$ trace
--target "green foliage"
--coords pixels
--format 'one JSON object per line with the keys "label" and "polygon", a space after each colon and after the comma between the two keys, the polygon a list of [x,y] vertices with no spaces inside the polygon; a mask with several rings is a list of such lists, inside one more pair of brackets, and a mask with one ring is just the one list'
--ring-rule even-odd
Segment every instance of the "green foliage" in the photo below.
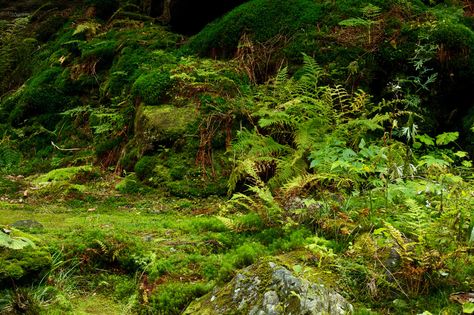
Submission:
{"label": "green foliage", "polygon": [[51,256],[45,247],[31,247],[32,241],[22,236],[19,238],[15,236],[11,237],[7,236],[7,241],[2,235],[2,244],[4,245],[0,255],[0,282],[4,285],[11,285],[11,280],[20,283],[30,283],[35,279],[40,279],[44,272],[50,268],[51,264]]}
{"label": "green foliage", "polygon": [[34,247],[35,247],[34,243],[32,241],[25,237],[12,237],[9,235],[2,232],[0,234],[0,247],[16,250],[22,249],[29,246]]}

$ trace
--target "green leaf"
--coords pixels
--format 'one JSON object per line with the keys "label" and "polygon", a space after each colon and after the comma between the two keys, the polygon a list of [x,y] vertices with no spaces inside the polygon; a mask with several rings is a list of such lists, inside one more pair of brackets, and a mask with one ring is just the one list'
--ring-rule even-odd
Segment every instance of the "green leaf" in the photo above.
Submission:
{"label": "green leaf", "polygon": [[474,313],[474,303],[468,302],[463,304],[463,313],[468,314],[470,314]]}
{"label": "green leaf", "polygon": [[2,232],[0,232],[0,247],[4,247],[15,250],[22,249],[28,246],[35,247],[34,243],[29,239],[25,237],[12,237]]}
{"label": "green leaf", "polygon": [[415,138],[424,144],[428,146],[434,146],[434,139],[431,137],[425,134],[421,135],[417,135]]}
{"label": "green leaf", "polygon": [[449,166],[449,162],[446,161],[442,159],[430,155],[426,155],[422,157],[421,157],[419,165],[420,166],[432,167],[432,166],[436,167],[440,167]]}
{"label": "green leaf", "polygon": [[436,144],[439,145],[445,145],[450,143],[458,139],[459,135],[459,132],[448,132],[441,134],[436,137]]}
{"label": "green leaf", "polygon": [[371,22],[367,20],[360,18],[350,18],[339,22],[338,24],[341,26],[353,27],[358,26],[367,26],[371,24]]}
{"label": "green leaf", "polygon": [[471,161],[464,160],[464,161],[461,162],[461,163],[464,167],[471,168],[472,166],[473,165]]}
{"label": "green leaf", "polygon": [[468,153],[464,151],[458,151],[454,153],[454,155],[460,158],[463,158],[468,156]]}
{"label": "green leaf", "polygon": [[375,230],[374,229],[373,235],[380,235],[387,231],[387,228],[379,228]]}

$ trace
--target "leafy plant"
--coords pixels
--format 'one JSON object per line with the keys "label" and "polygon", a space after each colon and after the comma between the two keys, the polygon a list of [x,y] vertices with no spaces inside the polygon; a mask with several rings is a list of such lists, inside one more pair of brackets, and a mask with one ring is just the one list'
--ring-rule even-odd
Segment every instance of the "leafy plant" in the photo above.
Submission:
{"label": "leafy plant", "polygon": [[35,247],[35,246],[34,242],[29,239],[25,237],[17,236],[18,237],[11,236],[3,232],[0,232],[0,247],[16,250],[22,249],[26,247]]}

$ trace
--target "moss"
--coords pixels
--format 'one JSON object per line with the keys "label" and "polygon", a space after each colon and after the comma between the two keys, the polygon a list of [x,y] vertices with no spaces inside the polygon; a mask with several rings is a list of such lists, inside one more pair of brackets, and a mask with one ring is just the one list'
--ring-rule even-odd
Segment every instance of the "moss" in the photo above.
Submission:
{"label": "moss", "polygon": [[100,39],[95,39],[87,43],[80,45],[80,49],[82,53],[82,59],[93,58],[99,60],[112,61],[115,54],[118,44],[116,40],[105,40],[98,38]]}
{"label": "moss", "polygon": [[197,119],[197,114],[193,107],[181,107],[179,108],[171,105],[151,106],[144,106],[142,105],[137,114],[136,123],[136,133],[143,141],[152,145],[161,143],[172,144],[179,138],[183,136],[189,124],[193,123]]}
{"label": "moss", "polygon": [[142,47],[133,48],[131,47],[124,47],[121,51],[119,57],[116,58],[110,70],[110,75],[107,84],[107,90],[112,95],[120,95],[123,89],[129,88],[141,73],[140,66],[147,62],[149,58],[149,53]]}
{"label": "moss", "polygon": [[135,173],[139,179],[143,181],[143,180],[152,176],[153,171],[157,163],[157,161],[155,157],[148,156],[144,156],[136,163],[134,168],[135,172]]}
{"label": "moss", "polygon": [[9,120],[13,125],[18,126],[23,125],[27,119],[34,119],[40,122],[45,126],[53,130],[56,123],[59,119],[58,112],[69,105],[71,100],[66,98],[65,94],[56,87],[58,77],[64,70],[59,67],[52,67],[40,72],[34,76],[23,86],[5,100],[2,105],[2,109],[6,111],[10,111]]}
{"label": "moss", "polygon": [[141,194],[146,193],[150,191],[150,189],[141,183],[137,177],[133,174],[124,178],[121,182],[117,184],[115,188],[121,193],[124,194]]}
{"label": "moss", "polygon": [[[9,286],[12,284],[12,280],[17,284],[27,283],[30,284],[36,280],[39,280],[44,273],[50,268],[52,260],[50,254],[46,248],[41,246],[33,247],[30,246],[23,249],[16,250],[3,248],[0,248],[0,286]],[[35,238],[25,233],[17,231],[11,232],[15,236],[27,237],[34,240]]]}
{"label": "moss", "polygon": [[165,98],[167,92],[171,85],[170,73],[166,72],[158,71],[154,71],[154,72],[142,74],[135,82],[132,88],[132,92],[134,96],[140,98],[145,104],[150,105],[159,105]]}
{"label": "moss", "polygon": [[263,42],[279,34],[283,34],[289,36],[302,29],[306,29],[314,25],[321,17],[321,6],[309,0],[296,0],[292,1],[280,0],[254,0],[246,3],[238,7],[220,19],[206,26],[201,32],[191,39],[189,46],[193,51],[203,54],[207,54],[213,48],[218,48],[224,51],[224,55],[230,55],[237,47],[238,41],[243,33],[249,33],[256,42]]}
{"label": "moss", "polygon": [[138,147],[134,145],[130,145],[131,143],[130,141],[126,146],[124,155],[120,158],[119,163],[122,168],[126,171],[132,171],[134,170],[134,166],[138,160],[140,156],[140,151]]}
{"label": "moss", "polygon": [[211,288],[210,284],[201,283],[172,283],[159,286],[153,293],[150,299],[150,309],[156,312],[166,314],[180,314],[189,303],[195,299],[207,293]]}
{"label": "moss", "polygon": [[84,176],[84,174],[91,173],[93,172],[93,168],[90,166],[77,166],[79,167],[74,167],[62,168],[53,170],[46,174],[40,176],[34,180],[34,183],[38,184],[46,182],[63,181],[69,181],[73,179],[77,176]]}

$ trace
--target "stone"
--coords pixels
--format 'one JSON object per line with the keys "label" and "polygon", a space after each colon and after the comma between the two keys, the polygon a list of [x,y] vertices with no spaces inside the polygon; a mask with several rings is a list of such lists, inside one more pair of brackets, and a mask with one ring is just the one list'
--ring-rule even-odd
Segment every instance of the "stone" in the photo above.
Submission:
{"label": "stone", "polygon": [[25,230],[27,231],[37,229],[43,229],[44,227],[42,224],[35,220],[27,219],[29,220],[19,220],[11,224],[11,226],[20,230]]}
{"label": "stone", "polygon": [[195,109],[191,106],[185,107],[177,107],[170,105],[161,105],[157,106],[141,106],[137,115],[135,134],[143,141],[150,144],[173,143],[185,133],[188,125],[196,121],[198,115]]}
{"label": "stone", "polygon": [[216,289],[192,303],[183,314],[238,314],[261,315],[289,315],[306,314],[310,315],[329,314],[335,315],[353,313],[353,307],[346,299],[323,281],[319,282],[310,281],[294,274],[284,266],[278,264],[273,261],[261,261],[240,271],[233,280],[222,287]]}

